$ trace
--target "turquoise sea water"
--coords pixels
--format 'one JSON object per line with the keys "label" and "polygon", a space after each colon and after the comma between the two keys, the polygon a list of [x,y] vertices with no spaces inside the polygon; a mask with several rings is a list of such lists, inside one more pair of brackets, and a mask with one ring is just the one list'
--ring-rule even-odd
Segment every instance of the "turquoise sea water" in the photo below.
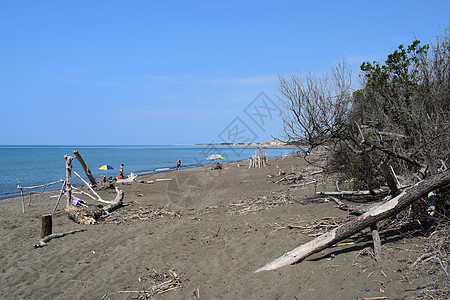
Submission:
{"label": "turquoise sea water", "polygon": [[[22,186],[35,186],[59,180],[65,178],[65,154],[73,156],[73,150],[77,149],[89,167],[94,177],[100,179],[100,175],[117,176],[120,164],[124,164],[125,176],[132,172],[138,175],[148,174],[164,170],[170,170],[175,168],[177,159],[181,159],[183,167],[192,167],[212,163],[205,158],[212,154],[221,154],[224,158],[223,163],[247,159],[255,152],[255,148],[248,147],[210,146],[0,146],[0,199],[20,195],[20,191],[17,188],[17,178]],[[269,157],[292,153],[293,148],[268,148],[264,149]],[[78,161],[73,159],[73,169],[87,181],[84,171]],[[97,169],[105,164],[111,165],[115,170],[103,171]],[[79,179],[72,175],[73,184],[82,184]],[[59,189],[60,184],[46,188],[46,190]],[[41,192],[42,188],[35,191]]]}

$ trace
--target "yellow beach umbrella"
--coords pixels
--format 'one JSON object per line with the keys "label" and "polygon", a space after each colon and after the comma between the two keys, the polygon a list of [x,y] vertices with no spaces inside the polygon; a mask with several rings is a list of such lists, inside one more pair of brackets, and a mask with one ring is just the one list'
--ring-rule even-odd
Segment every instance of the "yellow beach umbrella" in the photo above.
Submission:
{"label": "yellow beach umbrella", "polygon": [[114,170],[114,168],[112,166],[108,165],[104,165],[100,167],[99,170]]}

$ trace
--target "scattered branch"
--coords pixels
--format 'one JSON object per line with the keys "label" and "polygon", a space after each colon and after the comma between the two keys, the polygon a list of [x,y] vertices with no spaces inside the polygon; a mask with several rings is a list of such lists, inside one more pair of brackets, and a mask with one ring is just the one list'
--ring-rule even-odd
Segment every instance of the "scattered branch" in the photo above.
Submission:
{"label": "scattered branch", "polygon": [[67,232],[54,234],[49,235],[40,240],[40,241],[33,247],[38,248],[46,246],[49,241],[53,239],[63,237],[67,235],[72,234],[79,232],[86,231],[86,229],[78,229],[80,230],[75,230]]}
{"label": "scattered branch", "polygon": [[340,226],[322,235],[315,239],[292,250],[280,257],[260,268],[256,272],[268,270],[273,270],[302,260],[312,254],[327,248],[349,237],[363,229],[379,221],[396,214],[411,204],[422,196],[433,190],[446,185],[450,184],[450,171],[445,171],[421,181],[391,200]]}

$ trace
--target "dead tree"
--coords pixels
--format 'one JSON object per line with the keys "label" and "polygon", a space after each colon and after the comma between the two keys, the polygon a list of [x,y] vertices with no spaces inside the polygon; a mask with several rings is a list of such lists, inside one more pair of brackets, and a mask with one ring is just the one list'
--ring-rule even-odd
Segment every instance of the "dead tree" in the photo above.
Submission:
{"label": "dead tree", "polygon": [[302,260],[311,255],[329,247],[376,223],[388,217],[395,215],[410,205],[418,199],[431,191],[450,184],[450,171],[448,170],[430,177],[419,182],[410,188],[404,191],[394,198],[374,208],[360,216],[320,236],[315,239],[292,250],[280,257],[260,268],[256,272],[268,270],[273,270]]}

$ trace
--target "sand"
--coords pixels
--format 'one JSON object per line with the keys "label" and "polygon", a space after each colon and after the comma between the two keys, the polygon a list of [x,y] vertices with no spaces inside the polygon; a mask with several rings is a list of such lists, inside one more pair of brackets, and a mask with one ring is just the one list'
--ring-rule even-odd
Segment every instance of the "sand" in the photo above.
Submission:
{"label": "sand", "polygon": [[[299,263],[273,271],[254,273],[261,266],[312,238],[298,228],[281,228],[287,224],[308,224],[329,216],[343,221],[351,217],[344,211],[338,210],[332,202],[307,201],[318,190],[333,190],[334,182],[331,178],[322,178],[318,183],[294,187],[284,182],[277,184],[279,171],[302,170],[306,174],[311,171],[302,158],[271,158],[268,167],[260,169],[248,169],[246,162],[224,164],[224,170],[211,170],[208,166],[141,176],[138,180],[170,179],[149,184],[137,182],[118,186],[125,192],[124,202],[130,205],[121,208],[110,217],[109,223],[103,221],[96,225],[79,225],[68,219],[64,212],[65,198],[55,213],[51,211],[57,199],[48,197],[58,192],[35,195],[23,215],[20,199],[0,204],[1,239],[0,262],[0,299],[134,299],[144,295],[132,291],[150,290],[157,282],[148,277],[155,271],[162,274],[176,273],[180,283],[178,288],[153,296],[154,299],[352,299],[382,296],[392,299],[415,299],[424,283],[422,279],[412,275],[408,267],[421,253],[423,238],[419,236],[408,236],[392,232],[381,232],[383,262],[377,264],[368,253],[371,247],[371,236],[367,230],[345,241],[343,245],[324,250]],[[53,213],[53,234],[84,228],[86,231],[51,240],[45,247],[34,249],[34,245],[40,240],[41,215]],[[277,202],[270,207],[248,206],[248,202],[259,197],[259,202]],[[112,200],[116,193],[112,188],[99,191],[102,198]],[[140,218],[123,220],[123,216],[139,210],[144,211]],[[144,212],[160,209],[171,214],[153,216]],[[88,200],[93,205],[100,204]]]}

